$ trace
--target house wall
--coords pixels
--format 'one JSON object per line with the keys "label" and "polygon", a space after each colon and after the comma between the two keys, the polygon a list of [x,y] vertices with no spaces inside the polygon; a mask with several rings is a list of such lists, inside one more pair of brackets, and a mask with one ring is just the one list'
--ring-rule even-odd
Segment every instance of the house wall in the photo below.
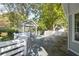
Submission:
{"label": "house wall", "polygon": [[[74,27],[75,22],[74,22],[74,14],[79,13],[79,4],[76,3],[73,3],[73,4],[67,4],[68,6],[64,8],[66,8],[65,11],[68,11],[68,13],[65,14],[68,14],[67,18],[68,17],[68,21],[69,21],[69,40],[68,41],[70,42],[68,43],[68,49],[77,54],[77,55],[79,55],[79,41],[75,41],[75,37],[74,34],[76,33],[74,32],[75,30],[74,29],[75,27]],[[68,9],[66,10],[66,9]]]}
{"label": "house wall", "polygon": [[75,38],[74,33],[75,35],[74,28],[74,22],[73,15],[69,15],[69,45],[68,49],[70,50],[78,55],[79,55],[79,42],[77,41],[76,43]]}

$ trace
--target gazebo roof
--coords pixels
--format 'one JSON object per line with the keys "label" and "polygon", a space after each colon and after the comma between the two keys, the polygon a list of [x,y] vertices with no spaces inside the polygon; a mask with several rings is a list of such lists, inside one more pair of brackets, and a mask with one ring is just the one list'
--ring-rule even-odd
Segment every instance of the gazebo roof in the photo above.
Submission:
{"label": "gazebo roof", "polygon": [[27,20],[22,22],[22,26],[29,27],[38,27],[38,26],[34,20]]}

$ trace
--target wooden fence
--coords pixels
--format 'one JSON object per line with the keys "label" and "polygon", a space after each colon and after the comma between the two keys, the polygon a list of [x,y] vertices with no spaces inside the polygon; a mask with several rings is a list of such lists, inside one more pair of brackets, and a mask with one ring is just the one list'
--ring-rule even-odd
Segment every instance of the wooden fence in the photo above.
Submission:
{"label": "wooden fence", "polygon": [[0,56],[26,56],[28,54],[27,49],[27,42],[28,38],[26,37],[22,37],[24,36],[21,37],[17,39],[15,39],[10,41],[0,42]]}

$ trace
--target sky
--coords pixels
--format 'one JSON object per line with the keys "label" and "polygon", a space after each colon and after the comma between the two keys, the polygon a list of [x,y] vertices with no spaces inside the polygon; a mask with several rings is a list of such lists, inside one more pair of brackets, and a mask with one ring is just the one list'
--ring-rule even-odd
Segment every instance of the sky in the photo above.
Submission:
{"label": "sky", "polygon": [[[0,4],[0,14],[4,13],[8,12],[7,11],[4,6]],[[2,11],[2,12],[1,13],[1,11]]]}
{"label": "sky", "polygon": [[30,14],[28,18],[29,19],[31,19],[36,16],[34,14],[30,12]]}

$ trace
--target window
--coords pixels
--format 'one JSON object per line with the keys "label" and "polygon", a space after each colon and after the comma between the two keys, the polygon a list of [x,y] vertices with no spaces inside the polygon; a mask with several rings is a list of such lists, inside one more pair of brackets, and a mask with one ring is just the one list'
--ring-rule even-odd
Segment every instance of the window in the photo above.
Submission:
{"label": "window", "polygon": [[79,41],[79,13],[75,14],[75,40],[78,41]]}

